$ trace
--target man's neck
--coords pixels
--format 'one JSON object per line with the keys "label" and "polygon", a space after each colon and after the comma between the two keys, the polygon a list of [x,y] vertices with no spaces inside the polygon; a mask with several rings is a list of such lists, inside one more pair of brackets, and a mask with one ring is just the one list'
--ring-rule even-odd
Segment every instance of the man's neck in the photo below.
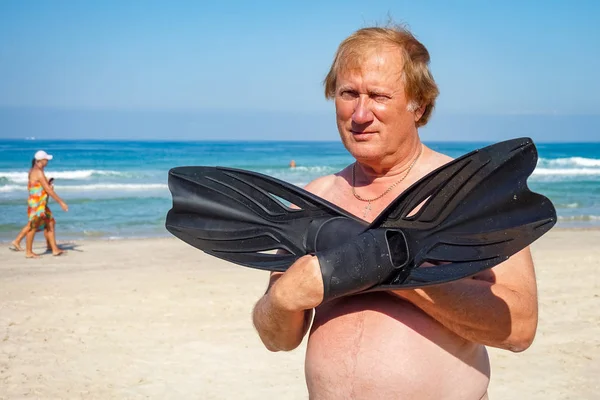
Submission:
{"label": "man's neck", "polygon": [[406,172],[422,154],[424,147],[418,138],[415,142],[407,146],[403,146],[398,152],[387,156],[380,160],[373,160],[357,161],[356,171],[357,179],[364,181],[374,181],[379,179],[396,178],[406,173]]}

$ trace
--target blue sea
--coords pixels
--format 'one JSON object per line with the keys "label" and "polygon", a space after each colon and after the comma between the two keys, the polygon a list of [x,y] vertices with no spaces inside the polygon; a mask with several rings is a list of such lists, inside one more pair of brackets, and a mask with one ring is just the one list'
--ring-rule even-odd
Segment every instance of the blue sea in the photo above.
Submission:
{"label": "blue sea", "polygon": [[[170,193],[167,186],[167,175],[170,168],[183,165],[219,165],[247,169],[267,174],[301,186],[320,176],[336,172],[353,161],[340,142],[163,142],[0,140],[0,242],[11,241],[26,222],[27,172],[34,152],[42,149],[55,156],[46,169],[47,177],[55,177],[55,190],[69,204],[69,213],[63,212],[53,199],[49,201],[57,222],[57,240],[75,240],[88,238],[132,238],[170,236],[164,227],[165,216],[171,205]],[[529,180],[529,187],[546,195],[555,203],[559,217],[558,227],[600,227],[600,143],[555,144],[537,143],[540,158],[536,170]],[[488,144],[480,142],[425,142],[430,148],[456,157]],[[289,161],[296,160],[297,168],[289,169]]]}

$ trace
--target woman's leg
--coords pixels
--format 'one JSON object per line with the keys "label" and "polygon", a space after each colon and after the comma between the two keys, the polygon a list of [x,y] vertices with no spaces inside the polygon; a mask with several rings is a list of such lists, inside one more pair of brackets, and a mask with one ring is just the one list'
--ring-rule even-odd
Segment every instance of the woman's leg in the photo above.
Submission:
{"label": "woman's leg", "polygon": [[46,251],[52,251],[52,247],[50,243],[50,241],[49,234],[47,229],[45,229],[44,232],[44,234],[46,242]]}
{"label": "woman's leg", "polygon": [[33,246],[34,237],[36,232],[36,228],[31,228],[28,233],[27,231],[26,238],[26,253],[25,257],[28,258],[38,258],[39,256],[38,254],[34,253],[32,248]]}
{"label": "woman's leg", "polygon": [[58,247],[56,243],[55,232],[55,222],[53,219],[47,223],[45,228],[46,230],[46,237],[51,248],[53,255],[56,256],[60,255],[65,252],[59,248]]}
{"label": "woman's leg", "polygon": [[28,222],[19,233],[15,239],[11,243],[15,248],[15,249],[19,251],[23,251],[23,248],[21,248],[20,244],[23,238],[26,236],[30,229],[30,225]]}
{"label": "woman's leg", "polygon": [[[49,251],[53,251],[53,250],[50,239],[49,231],[48,229],[44,229],[44,235],[46,240],[47,248],[46,250]],[[53,218],[49,223],[50,226],[51,224],[51,230],[55,232],[55,221]]]}

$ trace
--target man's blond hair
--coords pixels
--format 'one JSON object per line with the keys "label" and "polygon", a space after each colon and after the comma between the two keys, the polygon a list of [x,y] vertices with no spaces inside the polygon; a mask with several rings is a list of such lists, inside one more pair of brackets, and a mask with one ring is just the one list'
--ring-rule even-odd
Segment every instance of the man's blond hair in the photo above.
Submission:
{"label": "man's blond hair", "polygon": [[404,84],[406,95],[409,101],[409,111],[414,111],[422,106],[426,107],[416,126],[424,126],[432,113],[439,90],[429,69],[430,56],[424,45],[416,39],[410,31],[403,27],[397,26],[390,27],[371,27],[358,30],[343,41],[339,46],[330,69],[324,81],[325,97],[330,100],[335,97],[337,77],[341,71],[347,71],[360,70],[360,66],[366,57],[372,54],[373,50],[379,49],[383,46],[394,46],[401,52],[403,61],[401,78]]}

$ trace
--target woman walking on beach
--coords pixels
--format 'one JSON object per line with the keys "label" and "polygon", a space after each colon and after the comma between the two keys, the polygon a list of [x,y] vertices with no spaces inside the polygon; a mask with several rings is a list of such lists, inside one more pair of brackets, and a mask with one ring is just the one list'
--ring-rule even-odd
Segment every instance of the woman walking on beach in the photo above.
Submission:
{"label": "woman walking on beach", "polygon": [[[10,249],[14,251],[25,251],[21,246],[21,242],[25,237],[30,230],[31,229],[29,220],[24,226],[17,236],[16,239],[12,241]],[[46,234],[46,237],[47,251],[52,251],[52,248]],[[48,182],[53,190],[55,185],[53,184],[54,178],[49,178]],[[32,167],[33,165],[35,160],[32,160]],[[48,205],[46,205],[46,208],[49,209]]]}
{"label": "woman walking on beach", "polygon": [[47,204],[48,196],[54,198],[64,211],[68,211],[68,206],[54,191],[53,187],[47,179],[44,173],[44,169],[53,156],[48,154],[44,151],[40,150],[35,154],[29,174],[28,181],[28,216],[29,222],[28,227],[24,228],[12,244],[18,250],[20,250],[20,242],[23,236],[26,236],[26,258],[36,258],[40,256],[33,252],[33,243],[36,232],[43,230],[48,244],[54,256],[60,255],[64,252],[57,247],[55,236],[55,221]]}

